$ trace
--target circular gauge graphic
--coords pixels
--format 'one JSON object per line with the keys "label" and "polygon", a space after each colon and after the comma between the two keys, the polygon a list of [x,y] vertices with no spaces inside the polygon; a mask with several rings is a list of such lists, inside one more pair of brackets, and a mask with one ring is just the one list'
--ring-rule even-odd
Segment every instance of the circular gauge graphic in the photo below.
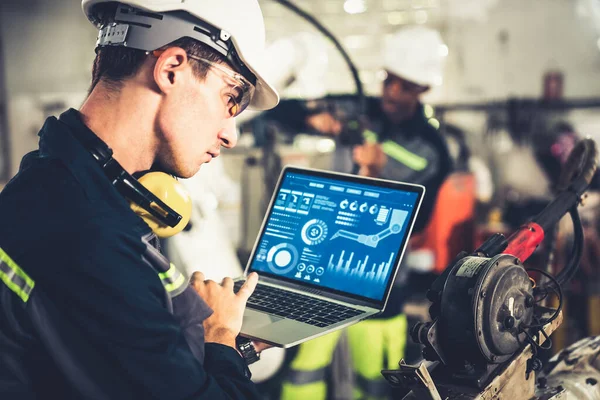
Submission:
{"label": "circular gauge graphic", "polygon": [[307,268],[306,272],[309,274],[312,274],[315,270],[315,266],[313,265],[309,265]]}
{"label": "circular gauge graphic", "polygon": [[305,224],[302,229],[301,234],[302,239],[305,244],[310,245],[317,245],[321,243],[326,239],[328,231],[327,225],[324,221],[316,219],[312,219]]}
{"label": "circular gauge graphic", "polygon": [[323,275],[325,271],[323,267],[318,267],[316,270],[316,274],[319,276]]}
{"label": "circular gauge graphic", "polygon": [[298,257],[298,253],[295,247],[288,243],[282,243],[273,247],[268,251],[267,258],[267,264],[271,271],[277,274],[285,274],[291,271],[295,268]]}
{"label": "circular gauge graphic", "polygon": [[350,210],[352,211],[356,211],[358,208],[358,202],[355,201],[350,204]]}
{"label": "circular gauge graphic", "polygon": [[360,205],[359,210],[362,213],[366,212],[368,207],[368,204],[366,203],[364,203]]}
{"label": "circular gauge graphic", "polygon": [[379,209],[379,207],[375,204],[376,205],[372,205],[369,209],[369,213],[373,215],[377,213]]}
{"label": "circular gauge graphic", "polygon": [[349,203],[350,202],[347,199],[343,200],[340,204],[340,208],[342,209],[346,209],[348,207]]}
{"label": "circular gauge graphic", "polygon": [[305,270],[306,269],[306,265],[304,263],[300,263],[299,265],[298,263],[297,270],[301,272]]}

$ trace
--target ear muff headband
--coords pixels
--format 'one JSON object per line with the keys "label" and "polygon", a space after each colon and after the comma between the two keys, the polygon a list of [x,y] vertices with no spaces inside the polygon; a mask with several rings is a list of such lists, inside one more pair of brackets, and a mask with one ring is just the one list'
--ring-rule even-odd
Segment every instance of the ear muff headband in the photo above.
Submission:
{"label": "ear muff headband", "polygon": [[174,227],[181,221],[182,216],[170,207],[125,171],[119,163],[111,157],[107,163],[100,162],[104,172],[111,180],[113,184],[122,195],[148,212],[162,223],[170,227]]}
{"label": "ear muff headband", "polygon": [[[181,185],[172,177],[164,173],[156,172],[151,173],[152,177],[145,179],[151,186],[155,186],[165,200],[176,203],[182,207],[183,216],[166,204],[163,200],[153,193],[130,174],[112,157],[113,153],[110,147],[94,134],[80,134],[75,136],[80,143],[85,147],[99,164],[106,175],[118,191],[132,203],[131,207],[152,229],[159,237],[163,238],[171,236],[181,231],[188,224],[191,214],[191,200]],[[159,184],[153,185],[153,180]]]}

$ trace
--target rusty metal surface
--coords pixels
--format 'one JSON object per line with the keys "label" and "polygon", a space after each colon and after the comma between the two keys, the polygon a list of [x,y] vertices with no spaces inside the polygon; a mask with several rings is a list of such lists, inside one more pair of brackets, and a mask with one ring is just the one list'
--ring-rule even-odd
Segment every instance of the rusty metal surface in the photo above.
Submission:
{"label": "rusty metal surface", "polygon": [[[539,384],[536,394],[542,399],[547,399],[546,395],[554,390],[563,389],[564,393],[563,399],[568,400],[600,400],[600,336],[583,339],[570,346],[559,353],[550,360],[544,374],[540,374]],[[556,398],[550,397],[553,400]]]}
{"label": "rusty metal surface", "polygon": [[435,367],[436,363],[431,363],[423,362],[418,365],[408,365],[402,359],[399,364],[400,369],[392,371],[382,371],[385,378],[394,386],[398,386],[413,389],[405,399],[442,400],[434,382],[429,373],[428,367]]}
{"label": "rusty metal surface", "polygon": [[[512,360],[506,366],[490,383],[483,391],[477,391],[470,387],[439,383],[433,385],[439,393],[440,399],[449,400],[498,400],[502,399],[513,400],[530,400],[535,398],[535,376],[532,372],[527,378],[527,362],[533,356],[531,345],[527,345],[521,352],[514,356]],[[420,383],[417,387],[417,392],[413,391],[403,399],[431,399],[431,397],[424,397],[423,391],[431,389],[418,377]],[[549,336],[555,331],[562,322],[562,312],[556,319],[544,327],[545,333]],[[548,393],[546,400],[556,400],[565,398],[561,391],[552,394]],[[417,372],[424,364],[422,363],[420,367],[408,366],[403,367],[407,374],[412,370],[415,377]],[[545,340],[544,335],[538,335],[533,336],[538,344],[543,344]],[[548,309],[548,315],[552,314],[553,310]]]}

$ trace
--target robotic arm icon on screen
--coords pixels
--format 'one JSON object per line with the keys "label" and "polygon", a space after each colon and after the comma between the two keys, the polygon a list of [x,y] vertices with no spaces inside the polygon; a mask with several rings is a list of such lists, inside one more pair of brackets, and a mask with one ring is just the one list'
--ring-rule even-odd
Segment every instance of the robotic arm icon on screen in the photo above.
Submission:
{"label": "robotic arm icon on screen", "polygon": [[331,240],[341,237],[342,238],[353,240],[370,247],[376,248],[381,240],[382,240],[393,234],[399,234],[401,231],[408,214],[408,212],[404,210],[393,210],[388,227],[379,233],[370,235],[360,234],[344,230],[339,230],[332,236]]}

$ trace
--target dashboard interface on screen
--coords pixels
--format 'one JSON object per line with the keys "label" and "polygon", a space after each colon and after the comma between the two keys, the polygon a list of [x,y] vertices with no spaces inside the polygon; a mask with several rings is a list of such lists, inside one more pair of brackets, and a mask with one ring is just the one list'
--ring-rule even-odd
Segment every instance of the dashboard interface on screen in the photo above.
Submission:
{"label": "dashboard interface on screen", "polygon": [[383,297],[398,254],[408,230],[411,217],[418,199],[418,193],[326,178],[288,171],[283,178],[251,263],[250,270],[267,273],[380,301]]}

